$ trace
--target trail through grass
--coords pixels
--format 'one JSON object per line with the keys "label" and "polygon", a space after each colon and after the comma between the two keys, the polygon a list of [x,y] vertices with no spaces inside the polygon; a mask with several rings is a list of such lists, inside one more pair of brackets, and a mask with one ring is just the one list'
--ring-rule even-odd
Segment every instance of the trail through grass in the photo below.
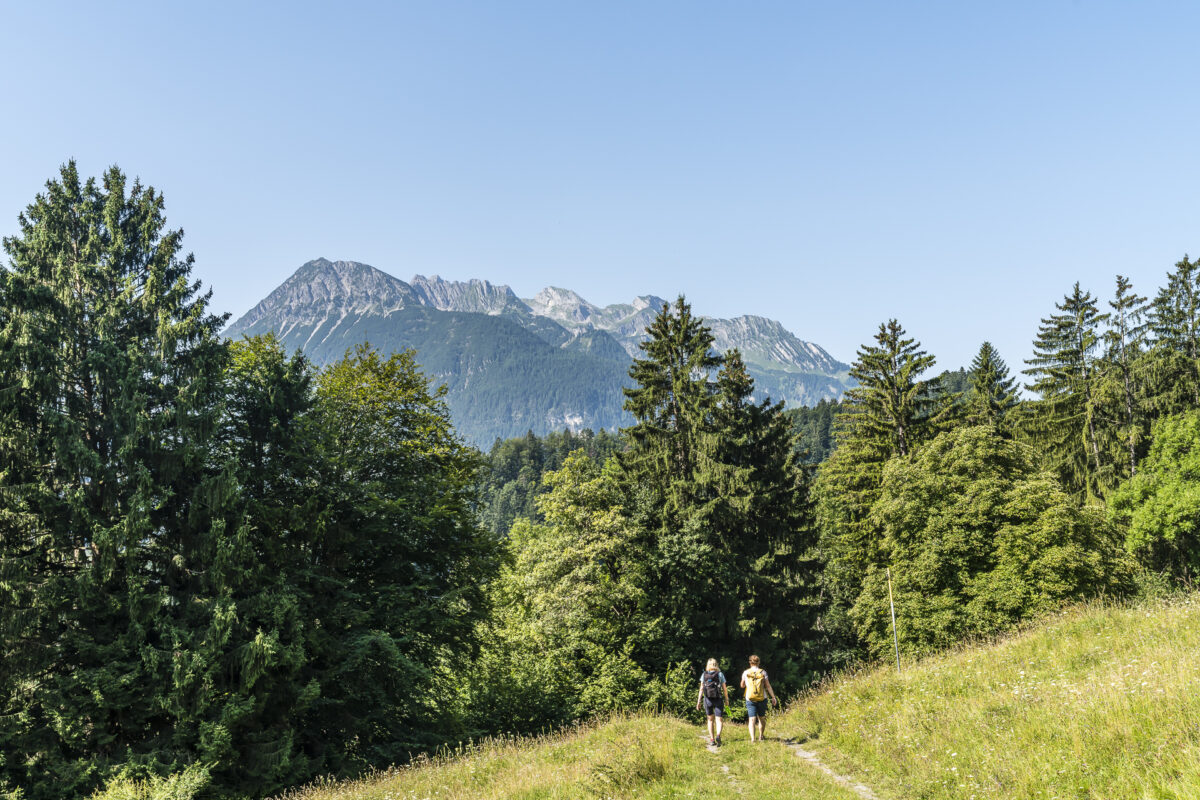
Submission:
{"label": "trail through grass", "polygon": [[779,740],[750,745],[745,730],[727,728],[718,753],[709,753],[699,735],[698,727],[673,718],[644,716],[611,721],[571,733],[529,741],[493,744],[453,759],[436,760],[357,782],[329,783],[284,795],[289,800],[537,800],[621,799],[680,800],[687,798],[718,800],[752,797],[761,800],[791,800],[799,796],[813,800],[858,800],[856,795],[832,783],[796,757]]}
{"label": "trail through grass", "polygon": [[704,748],[703,728],[669,717],[630,716],[541,739],[492,743],[448,759],[438,759],[359,782],[316,786],[286,796],[295,800],[575,800],[579,798],[718,799],[748,797],[764,800],[861,800],[792,752],[786,740],[794,739],[838,774],[865,785],[881,800],[1189,800],[1200,798],[1200,594],[1124,608],[1089,607],[1072,610],[1007,640],[944,654],[905,668],[901,675],[888,666],[834,679],[770,719],[767,742],[751,745],[744,725],[726,726],[723,746],[713,753]]}

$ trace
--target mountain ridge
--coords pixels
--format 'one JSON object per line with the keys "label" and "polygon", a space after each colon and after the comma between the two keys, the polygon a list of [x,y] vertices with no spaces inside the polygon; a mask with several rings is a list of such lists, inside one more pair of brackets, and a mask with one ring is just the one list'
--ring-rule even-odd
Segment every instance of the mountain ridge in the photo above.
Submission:
{"label": "mountain ridge", "polygon": [[[597,307],[569,288],[547,287],[530,299],[519,298],[509,286],[480,279],[456,282],[417,273],[408,283],[366,263],[319,258],[305,263],[266,297],[225,329],[226,337],[274,332],[287,347],[303,349],[318,366],[335,360],[354,345],[366,341],[385,351],[411,347],[431,378],[447,385],[447,403],[462,434],[478,444],[496,437],[560,429],[611,428],[631,422],[623,410],[622,388],[627,385],[630,359],[640,356],[645,330],[667,301],[653,295],[641,295],[629,302]],[[774,319],[745,314],[731,319],[703,318],[713,332],[715,347],[722,352],[737,346],[756,382],[757,394],[799,405],[842,396],[847,368],[815,343],[801,340]]]}

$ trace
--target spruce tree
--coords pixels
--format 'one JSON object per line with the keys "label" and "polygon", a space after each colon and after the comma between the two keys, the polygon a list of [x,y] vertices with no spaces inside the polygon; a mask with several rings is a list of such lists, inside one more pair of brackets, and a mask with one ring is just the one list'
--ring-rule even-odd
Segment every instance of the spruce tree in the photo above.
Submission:
{"label": "spruce tree", "polygon": [[253,553],[235,501],[236,481],[213,454],[227,350],[216,334],[224,320],[207,312],[208,297],[189,276],[193,257],[180,255],[182,231],[165,229],[162,196],[112,168],[98,181],[82,181],[70,162],[19,218],[19,232],[3,242],[11,265],[0,274],[0,554],[0,572],[10,597],[0,610],[4,678],[0,700],[0,749],[5,755],[2,780],[25,787],[29,798],[85,794],[122,763],[150,771],[169,771],[190,763],[236,762],[240,735],[258,709],[246,691],[274,662],[269,625],[256,643],[238,601]]}
{"label": "spruce tree", "polygon": [[706,458],[697,480],[705,487],[710,524],[719,531],[724,555],[719,561],[734,567],[725,598],[715,600],[712,607],[723,610],[725,630],[713,631],[724,638],[717,639],[732,657],[752,650],[775,665],[775,672],[793,686],[805,671],[817,668],[817,657],[810,651],[816,615],[817,577],[814,528],[808,498],[808,474],[800,467],[794,432],[781,402],[753,401],[754,384],[737,349],[728,352],[717,380],[717,400],[704,451]]}
{"label": "spruce tree", "polygon": [[639,345],[646,357],[634,359],[629,372],[634,385],[625,389],[625,408],[634,416],[634,425],[622,431],[629,441],[629,449],[620,456],[631,498],[633,519],[646,538],[645,550],[653,555],[653,587],[648,594],[657,599],[663,617],[670,622],[658,642],[647,642],[646,660],[670,663],[694,646],[698,627],[709,627],[705,608],[715,586],[702,585],[723,569],[717,558],[720,545],[717,534],[697,512],[704,499],[696,478],[701,464],[703,439],[711,425],[715,399],[715,372],[723,361],[713,351],[713,336],[680,295],[673,308],[665,304],[647,330],[647,339]]}
{"label": "spruce tree", "polygon": [[1009,376],[1008,368],[991,343],[985,341],[972,361],[969,379],[971,388],[968,397],[968,423],[973,424],[985,424],[1002,430],[1007,428],[1007,416],[1016,405],[1015,379]]}
{"label": "spruce tree", "polygon": [[1065,485],[1078,497],[1100,497],[1110,478],[1111,465],[1101,452],[1098,388],[1100,375],[1097,351],[1102,340],[1102,327],[1109,317],[1099,311],[1096,300],[1076,283],[1073,289],[1056,308],[1058,312],[1042,320],[1034,346],[1034,357],[1025,362],[1031,366],[1023,372],[1034,380],[1025,387],[1039,396],[1031,405],[1031,413],[1027,423],[1034,441],[1039,444]]}
{"label": "spruce tree", "polygon": [[1147,299],[1136,294],[1127,278],[1117,275],[1114,300],[1110,301],[1110,324],[1105,336],[1106,379],[1103,384],[1104,397],[1102,403],[1111,433],[1122,452],[1118,461],[1123,464],[1119,477],[1127,478],[1135,475],[1148,433],[1149,417],[1145,394],[1146,363],[1142,358],[1147,343],[1148,325],[1146,321]]}
{"label": "spruce tree", "polygon": [[1153,302],[1149,315],[1149,325],[1155,339],[1154,353],[1149,365],[1150,374],[1155,386],[1155,411],[1158,416],[1180,412],[1200,405],[1200,262],[1192,262],[1186,254],[1167,277],[1167,285],[1161,289]]}
{"label": "spruce tree", "polygon": [[820,466],[813,488],[817,524],[819,528],[825,598],[822,625],[829,638],[828,647],[833,661],[854,657],[858,644],[848,612],[862,591],[863,581],[869,571],[884,566],[878,527],[871,519],[871,509],[878,498],[884,465],[893,457],[904,457],[953,420],[955,401],[941,392],[936,381],[922,381],[920,377],[936,363],[895,319],[880,325],[873,345],[863,345],[850,372],[859,384],[848,392],[836,421],[837,450]]}
{"label": "spruce tree", "polygon": [[935,364],[935,358],[922,350],[915,339],[909,338],[897,320],[893,319],[881,325],[875,337],[877,344],[861,347],[849,373],[858,383],[847,392],[848,405],[839,421],[841,430],[872,443],[883,456],[907,456],[917,444],[928,439],[949,416],[951,403],[939,393],[936,385],[918,378]]}

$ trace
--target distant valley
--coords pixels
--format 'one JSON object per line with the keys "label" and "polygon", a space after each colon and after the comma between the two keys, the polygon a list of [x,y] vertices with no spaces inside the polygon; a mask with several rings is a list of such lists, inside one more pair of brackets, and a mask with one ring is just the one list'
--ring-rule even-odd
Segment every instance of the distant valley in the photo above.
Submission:
{"label": "distant valley", "polygon": [[[412,347],[426,375],[447,387],[446,400],[457,428],[468,441],[485,448],[495,439],[562,429],[613,428],[628,424],[621,389],[628,384],[627,370],[648,325],[666,301],[651,295],[637,297],[630,303],[596,307],[569,289],[548,287],[530,299],[520,299],[509,287],[480,280],[461,282],[419,275],[406,283],[368,264],[320,258],[305,264],[224,332],[231,337],[274,332],[289,350],[298,348],[320,366],[341,358],[350,347],[365,341],[386,352]],[[848,367],[814,343],[801,340],[776,321],[755,315],[728,319],[706,318],[719,350],[739,348],[756,383],[757,394],[783,400],[790,406],[816,404],[821,398],[839,398],[845,390]]]}

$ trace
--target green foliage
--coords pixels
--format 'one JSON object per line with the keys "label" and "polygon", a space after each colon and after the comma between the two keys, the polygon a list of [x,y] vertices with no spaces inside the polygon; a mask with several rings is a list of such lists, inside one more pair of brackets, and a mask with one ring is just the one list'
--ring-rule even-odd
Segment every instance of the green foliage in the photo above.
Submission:
{"label": "green foliage", "polygon": [[495,568],[496,540],[479,527],[471,512],[478,478],[479,458],[456,439],[440,393],[431,393],[409,350],[386,358],[364,345],[317,376],[314,409],[315,488],[325,504],[305,583],[313,628],[306,645],[311,655],[307,670],[321,695],[304,716],[306,750],[321,752],[325,768],[339,771],[390,764],[444,741],[450,677],[476,649],[476,626],[487,607],[483,586]]}
{"label": "green foliage", "polygon": [[631,444],[620,456],[630,511],[649,565],[647,590],[664,622],[657,635],[643,637],[643,663],[660,665],[712,655],[727,663],[757,650],[790,678],[797,678],[805,671],[807,654],[794,643],[810,639],[812,621],[811,597],[816,592],[805,475],[797,462],[792,431],[780,404],[752,402],[753,383],[737,350],[722,358],[712,353],[712,335],[680,297],[673,308],[665,306],[647,330],[650,338],[641,345],[647,357],[635,361],[630,373],[636,384],[626,391],[628,408],[636,424],[625,431]]}
{"label": "green foliage", "polygon": [[548,724],[561,724],[603,712],[657,704],[680,682],[637,663],[639,641],[654,634],[665,623],[646,594],[646,561],[640,550],[637,531],[624,511],[620,471],[614,459],[600,467],[579,450],[568,457],[561,470],[546,473],[546,491],[537,501],[544,524],[518,519],[507,541],[508,558],[494,589],[497,612],[483,636],[487,643],[468,684],[472,711],[478,725],[520,732],[533,732]]}
{"label": "green foliage", "polygon": [[881,325],[875,337],[877,344],[862,346],[849,374],[859,383],[847,392],[846,412],[839,425],[846,433],[871,444],[885,457],[907,455],[913,447],[937,432],[951,414],[952,399],[943,394],[936,382],[919,380],[920,376],[934,365],[936,359],[922,350],[916,340],[906,337],[906,330],[894,319]]}
{"label": "green foliage", "polygon": [[1076,283],[1072,292],[1056,305],[1058,313],[1042,320],[1034,346],[1035,354],[1025,371],[1034,381],[1025,387],[1039,395],[1026,418],[1026,427],[1033,441],[1059,476],[1064,486],[1078,498],[1100,498],[1115,482],[1111,461],[1105,458],[1100,446],[1098,383],[1100,372],[1097,351],[1102,341],[1101,327],[1109,317],[1101,313],[1094,298]]}
{"label": "green foliage", "polygon": [[444,403],[430,391],[408,353],[385,359],[365,350],[324,372],[314,385],[308,363],[269,337],[226,344],[180,250],[180,232],[165,230],[161,196],[111,169],[101,183],[83,182],[69,164],[20,218],[20,233],[4,242],[11,266],[0,273],[0,704],[0,788],[19,787],[27,799],[85,795],[108,782],[108,796],[262,796],[314,774],[386,765],[454,736],[454,720],[444,718],[453,667],[473,654],[477,621],[488,611],[483,587],[495,570],[496,542],[479,528],[473,515],[479,461],[454,435]]}
{"label": "green foliage", "polygon": [[1154,571],[1164,571],[1178,579],[1193,581],[1200,572],[1200,410],[1158,419],[1153,428],[1153,443],[1140,471],[1116,491],[1110,499],[1110,515],[1126,532],[1126,548],[1145,565]]}
{"label": "green foliage", "polygon": [[863,580],[872,566],[882,566],[881,534],[870,512],[879,496],[884,465],[893,457],[901,457],[951,422],[957,413],[957,398],[944,392],[939,381],[920,380],[934,362],[894,319],[879,326],[874,345],[863,346],[851,372],[860,384],[848,393],[836,422],[837,450],[818,469],[813,491],[823,570],[821,578],[826,594],[822,625],[828,639],[829,661],[838,663],[855,657],[859,642],[848,614],[862,591]]}
{"label": "green foliage", "polygon": [[[1176,381],[1183,395],[1193,405],[1200,403],[1200,262],[1191,262],[1186,254],[1167,277],[1167,285],[1160,290],[1154,301],[1149,324],[1160,347],[1178,356]],[[1169,409],[1169,413],[1180,409]]]}
{"label": "green foliage", "polygon": [[91,795],[90,800],[193,800],[201,796],[201,792],[210,784],[210,777],[206,768],[193,764],[181,772],[165,777],[152,776],[140,780],[121,773],[110,781],[103,790]]}
{"label": "green foliage", "polygon": [[[1132,575],[1111,528],[1097,510],[1076,508],[1052,475],[1039,470],[1029,447],[1002,437],[992,426],[965,427],[940,435],[909,459],[895,458],[884,469],[880,496],[871,513],[882,534],[882,560],[891,567],[901,648],[910,653],[931,653],[969,636],[991,635],[1060,606],[1064,601],[1127,589]],[[886,656],[892,649],[887,581],[882,564],[868,566],[863,591],[851,611],[858,633],[876,656]]]}
{"label": "green foliage", "polygon": [[816,406],[791,409],[785,411],[785,415],[791,421],[796,433],[798,446],[802,460],[808,464],[819,464],[827,459],[835,448],[834,423],[836,418],[843,410],[843,401],[822,399]]}
{"label": "green foliage", "polygon": [[1015,379],[1009,376],[1007,366],[990,342],[985,341],[972,362],[969,377],[969,391],[967,395],[968,414],[967,419],[968,424],[993,426],[1004,430],[1008,428],[1008,415],[1018,403],[1014,386]]}
{"label": "green foliage", "polygon": [[541,479],[544,473],[562,468],[568,455],[577,450],[582,450],[596,462],[603,462],[625,447],[620,437],[603,430],[598,433],[586,429],[579,433],[564,431],[537,437],[530,431],[523,437],[496,441],[487,455],[487,466],[481,489],[481,518],[485,526],[495,534],[506,535],[517,517],[525,517],[537,521],[542,519],[535,502],[546,489]]}
{"label": "green foliage", "polygon": [[1146,357],[1148,326],[1145,320],[1147,309],[1147,300],[1133,292],[1131,283],[1123,276],[1117,275],[1115,299],[1111,302],[1110,326],[1105,335],[1105,368],[1098,387],[1098,400],[1104,424],[1101,435],[1114,463],[1118,479],[1124,479],[1136,474],[1139,461],[1145,452],[1153,404],[1149,401],[1146,392],[1148,362]]}
{"label": "green foliage", "polygon": [[238,764],[238,749],[257,709],[251,686],[272,653],[254,653],[259,619],[241,604],[258,593],[252,581],[255,558],[235,501],[236,483],[213,457],[226,352],[216,334],[223,320],[206,313],[207,299],[189,279],[192,258],[180,256],[182,232],[166,230],[161,195],[111,168],[101,182],[81,180],[70,163],[21,216],[19,234],[4,240],[11,267],[0,274],[0,570],[6,597],[0,608],[3,664],[0,668],[0,752],[5,753],[1,780],[25,787],[28,798],[84,794],[121,763],[167,773],[197,762]]}

